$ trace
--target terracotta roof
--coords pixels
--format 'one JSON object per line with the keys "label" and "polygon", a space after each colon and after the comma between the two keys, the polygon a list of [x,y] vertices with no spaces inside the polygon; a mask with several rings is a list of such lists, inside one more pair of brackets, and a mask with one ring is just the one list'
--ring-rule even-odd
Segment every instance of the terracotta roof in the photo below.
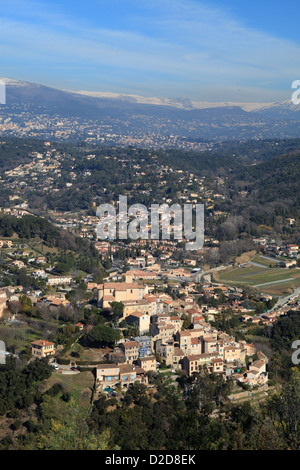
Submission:
{"label": "terracotta roof", "polygon": [[146,313],[142,313],[138,311],[136,311],[132,312],[131,314],[129,314],[127,318],[131,316],[135,317],[140,318],[146,315]]}
{"label": "terracotta roof", "polygon": [[112,282],[110,283],[104,283],[104,289],[126,290],[129,289],[141,289],[145,287],[145,286],[140,284],[134,283],[124,283]]}
{"label": "terracotta roof", "polygon": [[216,342],[216,339],[213,337],[207,337],[202,339],[204,340],[202,341],[209,342]]}
{"label": "terracotta roof", "polygon": [[162,323],[163,324],[158,324],[158,326],[159,330],[163,330],[168,329],[173,330],[174,328],[174,326],[170,324],[166,324]]}
{"label": "terracotta roof", "polygon": [[104,296],[103,297],[103,301],[114,301],[115,299],[115,297],[111,295],[106,295]]}
{"label": "terracotta roof", "polygon": [[201,355],[188,355],[190,356],[186,356],[189,361],[198,361],[196,360],[200,359]]}
{"label": "terracotta roof", "polygon": [[199,344],[202,342],[197,338],[191,338],[191,344]]}
{"label": "terracotta roof", "polygon": [[104,363],[106,364],[99,364],[97,365],[97,369],[119,369],[119,365],[115,364],[108,364]]}
{"label": "terracotta roof", "polygon": [[35,345],[42,346],[48,346],[53,345],[53,347],[55,343],[50,342],[43,340],[37,340],[30,343]]}
{"label": "terracotta roof", "polygon": [[128,364],[120,364],[119,366],[120,370],[120,374],[134,373],[135,371],[135,370],[132,365]]}
{"label": "terracotta roof", "polygon": [[139,347],[139,343],[135,341],[126,341],[128,342],[120,343],[119,346],[121,347],[128,348],[135,347]]}
{"label": "terracotta roof", "polygon": [[54,305],[58,306],[62,304],[63,302],[63,300],[62,299],[50,298],[52,299],[48,299],[52,305]]}
{"label": "terracotta roof", "polygon": [[194,317],[193,322],[194,323],[199,322],[197,321],[201,321],[205,319],[204,316],[201,315],[201,316]]}
{"label": "terracotta roof", "polygon": [[149,356],[141,358],[140,359],[141,362],[146,361],[152,361],[154,360],[155,362],[155,357],[153,356]]}
{"label": "terracotta roof", "polygon": [[175,347],[174,350],[174,354],[172,355],[177,356],[185,356],[185,355],[181,348]]}
{"label": "terracotta roof", "polygon": [[255,367],[253,368],[259,368],[265,365],[265,361],[261,360],[256,360],[258,361],[255,361],[251,364],[250,364],[249,368]]}

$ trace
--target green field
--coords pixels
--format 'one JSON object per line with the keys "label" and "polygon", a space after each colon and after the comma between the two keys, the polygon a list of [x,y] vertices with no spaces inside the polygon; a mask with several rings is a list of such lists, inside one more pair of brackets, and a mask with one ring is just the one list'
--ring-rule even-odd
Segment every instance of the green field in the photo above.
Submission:
{"label": "green field", "polygon": [[42,391],[44,392],[56,383],[60,383],[62,386],[64,391],[70,392],[72,396],[79,405],[79,406],[84,408],[89,406],[93,388],[95,379],[93,373],[89,371],[85,371],[78,374],[70,375],[66,375],[59,372],[54,372],[49,379],[46,380],[42,385]]}
{"label": "green field", "polygon": [[268,268],[271,267],[275,267],[279,264],[274,260],[272,260],[272,258],[269,259],[263,258],[260,254],[256,254],[251,260],[251,261],[264,266]]}
{"label": "green field", "polygon": [[263,265],[262,261],[267,263],[266,268],[248,265],[243,267],[231,269],[225,272],[219,273],[218,280],[226,284],[235,285],[239,287],[250,286],[255,287],[265,292],[279,295],[283,295],[290,292],[290,289],[294,289],[300,286],[300,269],[290,269],[274,267],[270,268],[269,266],[268,260],[262,259],[257,255],[251,260]]}

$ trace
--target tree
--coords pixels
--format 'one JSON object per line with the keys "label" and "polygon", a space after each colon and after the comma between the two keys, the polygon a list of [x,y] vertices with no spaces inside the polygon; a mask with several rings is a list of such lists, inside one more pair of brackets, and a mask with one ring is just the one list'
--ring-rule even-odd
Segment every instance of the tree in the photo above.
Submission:
{"label": "tree", "polygon": [[17,419],[13,422],[15,423],[10,424],[12,425],[10,426],[13,431],[14,432],[18,430],[22,425],[22,423],[20,419]]}
{"label": "tree", "polygon": [[21,310],[22,306],[20,301],[9,301],[8,304],[8,308],[10,312],[14,315],[18,314]]}
{"label": "tree", "polygon": [[123,316],[124,309],[124,305],[122,302],[112,301],[114,302],[110,302],[110,306],[111,306],[112,310],[113,320],[116,327],[117,324],[119,319]]}
{"label": "tree", "polygon": [[25,408],[32,405],[34,401],[37,392],[36,387],[39,382],[50,377],[53,371],[53,367],[48,364],[48,359],[46,358],[36,359],[28,364],[21,370],[16,367],[16,362],[15,358],[7,357],[6,364],[0,366],[0,415],[9,410]]}
{"label": "tree", "polygon": [[275,372],[275,373],[276,378],[278,373],[282,367],[283,365],[282,358],[279,352],[277,350],[272,356],[271,358],[270,369]]}
{"label": "tree", "polygon": [[30,316],[32,315],[34,309],[32,303],[31,299],[25,295],[21,295],[19,299],[21,306],[22,312]]}
{"label": "tree", "polygon": [[281,353],[285,350],[291,351],[291,346],[293,341],[299,339],[300,335],[300,319],[299,312],[289,311],[287,315],[277,320],[272,328],[271,341],[272,346]]}
{"label": "tree", "polygon": [[42,429],[38,434],[35,439],[33,447],[39,450],[111,450],[109,443],[110,439],[110,432],[107,430],[98,435],[92,433],[88,425],[88,410],[81,409],[76,405],[72,399],[68,402],[62,401],[58,402],[59,398],[47,397],[41,407],[42,416],[44,420],[44,425]]}
{"label": "tree", "polygon": [[269,414],[277,428],[279,427],[286,444],[287,449],[294,450],[300,450],[300,371],[296,368],[292,368],[292,373],[290,381],[283,389],[281,395],[277,395],[268,401],[268,408]]}
{"label": "tree", "polygon": [[183,321],[182,329],[184,330],[189,328],[192,324],[191,317],[190,315],[183,314],[181,317],[181,318]]}
{"label": "tree", "polygon": [[32,361],[23,369],[23,373],[26,377],[29,384],[33,384],[34,383],[39,382],[50,377],[53,371],[53,367],[48,363],[48,359],[49,358],[45,357],[41,359],[37,358],[33,361]]}
{"label": "tree", "polygon": [[104,270],[100,268],[97,267],[92,270],[93,277],[93,281],[96,283],[100,284],[102,282],[104,275]]}
{"label": "tree", "polygon": [[95,347],[101,347],[105,346],[112,345],[117,341],[120,339],[120,333],[119,331],[108,326],[99,324],[100,325],[97,325],[88,333],[87,338],[88,342],[92,344]]}

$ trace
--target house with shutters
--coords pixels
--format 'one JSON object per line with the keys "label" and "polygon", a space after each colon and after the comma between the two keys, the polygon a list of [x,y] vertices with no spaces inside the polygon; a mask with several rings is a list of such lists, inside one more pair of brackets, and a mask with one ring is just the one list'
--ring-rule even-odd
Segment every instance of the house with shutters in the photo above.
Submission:
{"label": "house with shutters", "polygon": [[100,392],[106,391],[112,389],[113,386],[119,385],[123,388],[128,388],[132,384],[136,382],[147,384],[148,380],[145,370],[141,368],[134,365],[128,364],[117,364],[113,363],[111,364],[99,364],[96,368],[96,383],[97,391]]}
{"label": "house with shutters", "polygon": [[150,371],[156,372],[157,369],[156,364],[156,358],[153,356],[147,356],[149,357],[138,358],[137,361],[137,365],[145,371],[146,373]]}
{"label": "house with shutters", "polygon": [[142,335],[149,332],[150,322],[150,316],[146,313],[141,313],[137,311],[132,313],[128,316],[126,318],[126,323],[130,326],[135,327],[138,331],[139,334]]}
{"label": "house with shutters", "polygon": [[135,341],[124,341],[126,342],[119,343],[118,346],[125,358],[126,363],[131,364],[138,359],[139,355],[140,343]]}
{"label": "house with shutters", "polygon": [[32,351],[32,355],[35,357],[39,357],[40,358],[49,356],[55,354],[55,343],[50,342],[40,339],[42,340],[38,340],[31,342]]}

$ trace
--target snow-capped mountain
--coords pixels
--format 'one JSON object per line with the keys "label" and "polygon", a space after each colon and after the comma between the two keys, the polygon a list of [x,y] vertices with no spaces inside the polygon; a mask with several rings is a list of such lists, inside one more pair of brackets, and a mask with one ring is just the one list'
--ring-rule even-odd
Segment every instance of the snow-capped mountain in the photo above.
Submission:
{"label": "snow-capped mountain", "polygon": [[[149,135],[174,136],[192,141],[246,140],[250,139],[300,137],[300,107],[288,101],[280,103],[250,103],[193,101],[181,98],[144,97],[137,94],[128,95],[111,92],[100,92],[59,90],[51,87],[11,78],[1,78],[6,87],[6,105],[0,105],[0,133],[4,131],[11,135],[33,135],[31,129],[47,127],[47,133],[56,132],[55,121],[60,120],[67,120],[68,124],[60,123],[60,130],[68,135],[79,132],[82,137],[91,124],[94,133],[101,135],[94,130],[101,124],[101,129],[110,128],[109,133],[118,135],[121,140],[124,134],[134,139]],[[1,122],[7,122],[8,118],[10,125],[1,126]],[[40,130],[34,136],[44,131]],[[14,129],[19,129],[19,134]]]}

